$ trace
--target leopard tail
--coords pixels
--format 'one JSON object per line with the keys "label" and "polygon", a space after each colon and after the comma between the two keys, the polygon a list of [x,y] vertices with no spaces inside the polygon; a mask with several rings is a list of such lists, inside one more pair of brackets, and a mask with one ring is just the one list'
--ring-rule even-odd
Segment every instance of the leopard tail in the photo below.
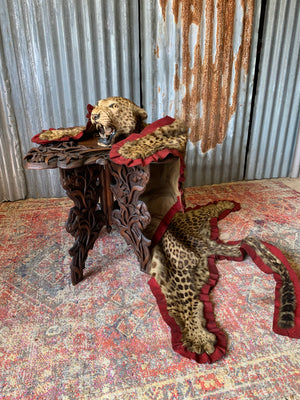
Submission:
{"label": "leopard tail", "polygon": [[282,285],[280,289],[280,303],[278,323],[279,328],[285,329],[289,329],[295,326],[296,296],[294,286],[288,271],[285,266],[263,243],[257,239],[252,237],[246,237],[241,243],[249,246],[255,251],[257,256],[260,257],[264,264],[270,267],[273,272],[279,275],[281,279]]}

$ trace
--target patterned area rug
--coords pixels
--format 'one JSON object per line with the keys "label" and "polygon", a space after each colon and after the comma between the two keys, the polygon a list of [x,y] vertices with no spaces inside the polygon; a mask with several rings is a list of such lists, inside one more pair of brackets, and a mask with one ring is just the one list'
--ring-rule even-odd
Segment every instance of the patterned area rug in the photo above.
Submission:
{"label": "patterned area rug", "polygon": [[[1,233],[0,252],[1,265],[0,276],[0,398],[10,400],[63,399],[185,399],[298,399],[300,391],[300,341],[275,334],[271,329],[273,316],[275,283],[272,277],[261,272],[249,257],[241,263],[224,260],[218,263],[220,279],[211,294],[216,320],[227,334],[227,355],[215,364],[198,364],[179,355],[172,350],[169,329],[162,318],[148,284],[149,277],[139,271],[139,266],[132,249],[127,246],[115,227],[109,236],[104,229],[88,259],[84,281],[74,287],[70,283],[68,250],[74,241],[65,231],[64,226],[71,203],[68,199],[41,199],[0,204],[0,229]],[[300,194],[280,182],[281,181],[239,183],[186,189],[187,206],[203,205],[216,200],[231,199],[241,204],[242,209],[219,222],[220,236],[223,241],[238,240],[250,235],[278,246],[300,278],[300,240],[299,236]]]}

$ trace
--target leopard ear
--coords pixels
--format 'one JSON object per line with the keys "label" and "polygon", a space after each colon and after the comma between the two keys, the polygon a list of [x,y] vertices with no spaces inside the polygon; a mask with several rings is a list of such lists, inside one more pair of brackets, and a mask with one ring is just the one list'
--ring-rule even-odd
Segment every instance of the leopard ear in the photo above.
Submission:
{"label": "leopard ear", "polygon": [[135,110],[135,114],[139,116],[140,116],[141,120],[144,120],[148,118],[147,112],[143,109],[137,106],[136,106]]}

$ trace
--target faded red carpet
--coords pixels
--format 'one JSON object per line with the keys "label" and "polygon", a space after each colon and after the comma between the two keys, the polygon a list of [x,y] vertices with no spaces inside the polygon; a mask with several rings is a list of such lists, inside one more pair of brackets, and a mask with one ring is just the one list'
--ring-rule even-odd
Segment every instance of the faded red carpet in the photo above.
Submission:
{"label": "faded red carpet", "polygon": [[[67,252],[74,240],[65,231],[64,226],[71,203],[66,199],[42,199],[0,204],[0,229],[1,233],[0,252],[0,358],[1,362],[0,383],[0,398],[16,400],[57,399],[232,399],[296,399],[300,391],[299,371],[300,357],[300,341],[277,335],[271,331],[274,302],[274,279],[259,270],[249,258],[240,263],[225,260],[218,263],[220,279],[211,296],[214,303],[216,319],[228,335],[228,348],[226,357],[212,365],[199,365],[172,352],[169,329],[162,319],[154,298],[147,283],[149,277],[140,272],[137,260],[131,248],[127,246],[115,227],[110,235],[103,231],[88,259],[84,281],[75,287],[71,285],[69,274],[70,257]],[[278,181],[242,183],[186,189],[187,206],[204,205],[213,200],[232,199],[241,204],[242,209],[219,222],[222,241],[239,240],[248,234],[278,246],[300,277],[300,239],[299,234],[300,194]]]}

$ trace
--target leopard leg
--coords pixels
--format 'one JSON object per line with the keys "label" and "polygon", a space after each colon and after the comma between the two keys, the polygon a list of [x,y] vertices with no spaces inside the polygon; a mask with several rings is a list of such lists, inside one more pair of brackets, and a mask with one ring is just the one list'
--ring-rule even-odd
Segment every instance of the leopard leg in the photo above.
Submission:
{"label": "leopard leg", "polygon": [[[199,296],[201,289],[207,281],[209,277],[209,272],[207,262],[207,256],[200,257],[191,250],[181,246],[178,252],[171,246],[172,236],[167,233],[161,247],[157,245],[153,252],[152,272],[160,286],[165,297],[169,315],[174,319],[181,329],[182,335],[182,344],[190,351],[200,354],[204,353],[211,354],[215,351],[216,336],[206,329],[206,321],[204,315],[204,306]],[[170,252],[178,257],[170,258]]]}
{"label": "leopard leg", "polygon": [[207,330],[205,326],[206,322],[204,315],[204,304],[199,300],[201,299],[195,297],[192,301],[189,302],[188,307],[186,307],[184,311],[185,319],[185,325],[182,331],[182,342],[185,347],[190,351],[194,352],[198,354],[206,353],[210,355],[215,351],[216,336],[212,333]]}
{"label": "leopard leg", "polygon": [[224,244],[215,242],[216,241],[211,241],[208,247],[208,251],[212,254],[225,257],[233,257],[238,258],[242,256],[243,255],[240,248],[240,243],[235,245]]}

